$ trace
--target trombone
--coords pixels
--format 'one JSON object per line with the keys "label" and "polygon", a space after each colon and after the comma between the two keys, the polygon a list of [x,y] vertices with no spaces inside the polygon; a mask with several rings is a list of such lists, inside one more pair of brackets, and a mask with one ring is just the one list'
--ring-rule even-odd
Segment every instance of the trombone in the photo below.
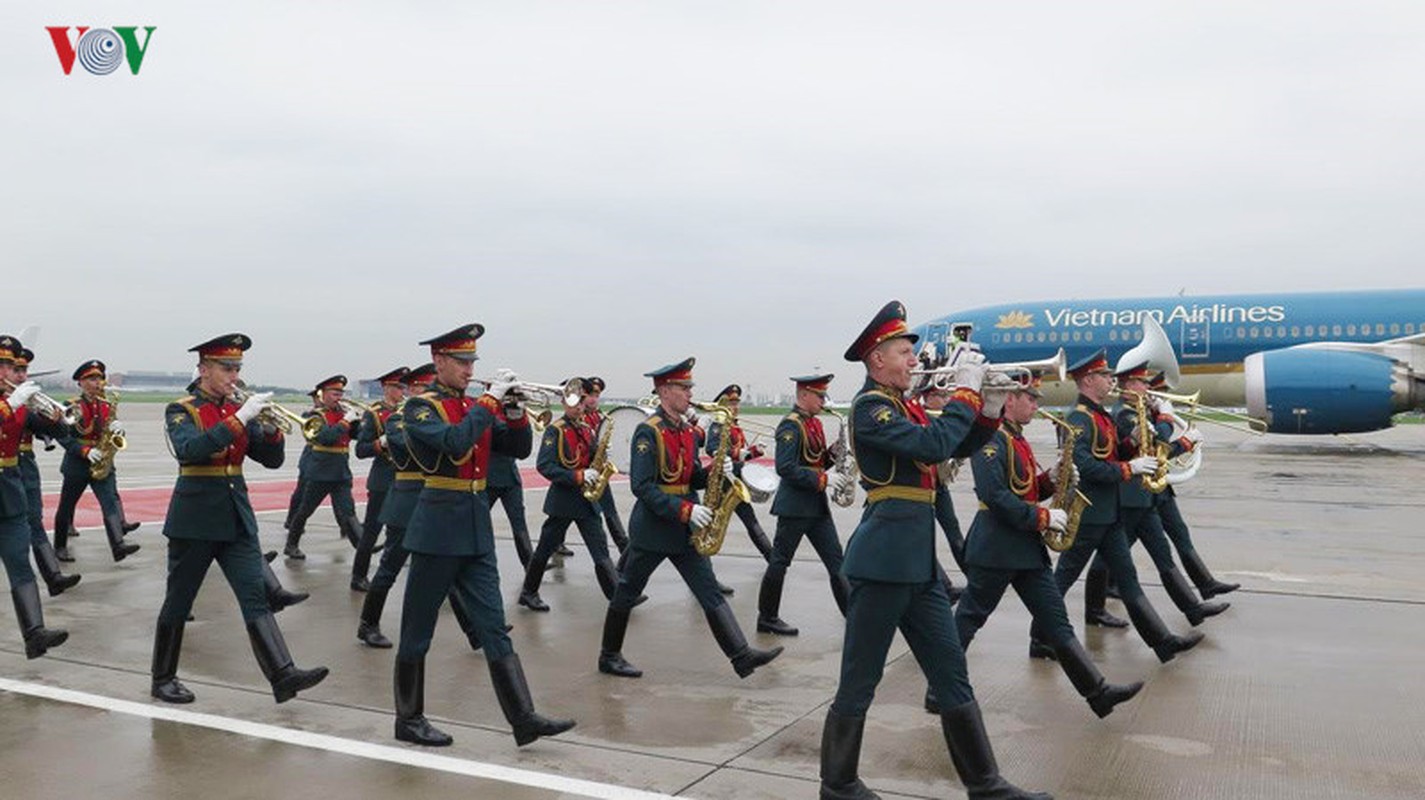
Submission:
{"label": "trombone", "polygon": [[[1206,422],[1253,435],[1265,435],[1267,427],[1266,423],[1248,415],[1202,404],[1199,400],[1201,390],[1185,395],[1151,390],[1146,393],[1153,398],[1170,402],[1174,407],[1174,414],[1186,420]],[[1203,409],[1214,415],[1227,417],[1231,422],[1218,419],[1203,413]],[[1178,409],[1179,404],[1186,408]]]}
{"label": "trombone", "polygon": [[[988,375],[1001,375],[1011,378],[1026,374],[1033,376],[1046,376],[1055,381],[1065,381],[1067,363],[1064,349],[1060,348],[1053,357],[1036,361],[996,363],[988,364]],[[957,387],[956,376],[961,366],[954,363],[956,359],[952,357],[951,362],[943,366],[927,369],[911,369],[911,376],[919,376],[928,381],[933,389],[944,391],[952,390]]]}
{"label": "trombone", "polygon": [[[80,421],[78,408],[68,406],[43,393],[38,391],[25,403],[28,407],[52,420],[71,427],[77,425]],[[0,387],[8,393],[19,387],[7,379],[0,379]]]}

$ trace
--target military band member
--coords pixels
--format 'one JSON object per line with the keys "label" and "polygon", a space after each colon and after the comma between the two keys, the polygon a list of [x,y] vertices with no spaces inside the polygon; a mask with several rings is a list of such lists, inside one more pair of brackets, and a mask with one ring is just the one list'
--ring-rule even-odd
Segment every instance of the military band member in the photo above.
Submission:
{"label": "military band member", "polygon": [[185,622],[211,563],[217,561],[237,598],[256,659],[279,704],[322,682],[329,672],[324,666],[306,670],[296,668],[268,602],[263,576],[264,562],[258,539],[258,525],[251,506],[242,467],[248,456],[269,469],[281,467],[286,449],[282,432],[258,419],[271,394],[252,394],[240,405],[233,400],[244,353],[252,345],[248,336],[237,333],[220,336],[188,349],[198,354],[200,378],[193,394],[168,405],[164,413],[167,437],[181,469],[168,508],[163,533],[169,539],[167,592],[156,622],[151,695],[167,703],[190,703],[196,698],[177,678]]}
{"label": "military band member", "polygon": [[[502,453],[491,452],[487,482],[487,493],[492,510],[497,502],[502,505],[510,526],[517,556],[522,568],[527,568],[533,551],[530,535],[526,519],[523,488],[518,459]],[[496,411],[501,423],[507,423],[502,408]]]}
{"label": "military band member", "polygon": [[[1204,600],[1240,589],[1239,583],[1227,583],[1217,580],[1205,564],[1192,541],[1190,531],[1177,504],[1174,486],[1170,484],[1165,491],[1158,496],[1157,511],[1163,527],[1183,563],[1184,569]],[[1172,441],[1174,410],[1170,401],[1154,397],[1155,424],[1163,441]],[[1194,449],[1201,444],[1201,432],[1191,425],[1180,439],[1186,439]],[[1153,391],[1164,392],[1168,390],[1164,374],[1158,373],[1149,386]],[[1174,444],[1179,448],[1184,447],[1181,441]]]}
{"label": "military band member", "polygon": [[[584,497],[583,491],[596,479],[595,471],[589,469],[596,446],[596,434],[585,419],[582,395],[574,405],[565,406],[563,416],[552,421],[544,431],[537,457],[537,468],[540,474],[550,481],[543,507],[546,516],[537,545],[528,566],[518,604],[535,611],[546,612],[550,609],[538,593],[548,561],[564,540],[571,523],[577,526],[593,562],[598,583],[606,598],[612,599],[617,582],[617,571],[611,558],[598,507]],[[579,379],[586,394],[590,387],[587,381]]]}
{"label": "military band member", "polygon": [[[732,418],[728,431],[730,438],[729,453],[733,463],[734,475],[740,478],[744,464],[762,456],[765,451],[758,445],[749,445],[744,431],[738,424],[738,415],[742,393],[742,388],[734,383],[725,388],[714,398],[714,402],[728,409]],[[735,513],[745,528],[750,539],[763,559],[770,562],[773,556],[772,547],[751,503],[743,502],[736,507]],[[709,455],[715,454],[724,431],[723,425],[714,418],[709,424],[704,450]]]}
{"label": "military band member", "polygon": [[424,474],[424,485],[404,539],[411,554],[411,568],[406,587],[399,648],[395,668],[396,739],[431,746],[449,745],[453,738],[433,727],[424,716],[424,668],[439,608],[453,587],[472,615],[473,627],[484,649],[496,695],[519,746],[572,729],[574,720],[550,719],[536,713],[520,660],[506,632],[486,486],[489,452],[499,449],[519,459],[528,455],[532,444],[528,420],[521,405],[506,409],[507,424],[500,424],[496,413],[517,379],[503,370],[479,399],[466,397],[483,325],[469,324],[421,343],[430,346],[438,378],[431,391],[407,399],[402,420],[412,458]]}
{"label": "military band member", "polygon": [[795,376],[796,398],[794,409],[777,425],[775,460],[779,483],[770,511],[778,519],[771,556],[759,590],[757,631],[794,637],[799,631],[779,617],[785,576],[803,536],[809,540],[828,573],[833,598],[844,617],[850,588],[841,571],[844,555],[827,498],[828,492],[836,493],[852,480],[851,476],[837,471],[818,415],[824,407],[831,374]]}
{"label": "military band member", "polygon": [[[283,525],[284,530],[290,530],[292,518],[300,507],[306,489],[308,471],[312,449],[312,442],[304,439],[304,445],[298,460],[297,480],[289,500],[289,504]],[[311,400],[313,409],[319,410],[321,406],[318,391],[314,389],[306,393]]]}
{"label": "military band member", "polygon": [[[34,438],[36,434],[47,440],[62,438],[66,434],[63,423],[36,413],[27,413],[19,444],[19,468],[26,494],[31,549],[37,566],[50,596],[56,596],[79,583],[82,577],[78,574],[64,575],[55,550],[45,530],[43,519],[43,503],[42,480],[34,452]],[[35,355],[29,348],[21,348],[12,364],[10,381],[17,385],[28,380],[29,366]]]}
{"label": "military band member", "polygon": [[92,489],[101,506],[103,521],[113,560],[118,562],[140,549],[139,545],[124,541],[125,525],[117,488],[117,473],[112,467],[102,479],[92,477],[91,468],[102,461],[103,453],[97,446],[106,430],[119,434],[123,433],[122,423],[115,419],[114,408],[105,396],[106,368],[100,360],[90,360],[79,366],[71,376],[81,387],[81,394],[69,402],[77,418],[72,434],[64,441],[65,454],[61,464],[62,485],[54,522],[56,553],[61,560],[73,560],[67,545],[67,540],[77,505],[87,487]]}
{"label": "military band member", "polygon": [[[597,666],[602,673],[635,679],[643,674],[621,654],[631,608],[636,604],[654,570],[666,559],[671,561],[702,607],[716,641],[739,676],[745,678],[783,652],[781,646],[765,651],[750,647],[719,587],[709,558],[698,553],[690,542],[691,529],[707,527],[715,512],[700,502],[698,490],[707,487],[708,475],[701,462],[695,433],[687,418],[692,396],[694,358],[689,358],[644,374],[653,379],[660,406],[638,426],[631,441],[630,482],[636,501],[630,519],[630,548],[606,616]],[[725,473],[731,478],[731,460]]]}
{"label": "military band member", "polygon": [[[604,492],[599,501],[599,505],[610,537],[621,557],[627,552],[629,537],[617,508],[611,487]],[[584,408],[586,420],[595,433],[600,433],[604,417],[600,408],[601,396],[606,387],[605,380],[598,376],[592,376],[587,379],[590,390],[584,397]],[[622,568],[622,558],[618,567]]]}
{"label": "military band member", "polygon": [[325,498],[330,497],[332,509],[340,532],[355,549],[359,545],[361,525],[356,516],[352,487],[353,480],[349,460],[349,447],[358,429],[361,411],[341,404],[348,378],[343,375],[335,375],[317,384],[319,406],[303,416],[322,420],[321,427],[311,443],[312,452],[308,467],[308,478],[301,504],[290,523],[284,553],[287,557],[298,560],[307,558],[299,545],[307,522]]}
{"label": "military band member", "polygon": [[1041,507],[1040,502],[1054,496],[1054,478],[1040,469],[1022,429],[1034,419],[1041,393],[1035,379],[1022,381],[1006,400],[1000,432],[971,459],[980,508],[972,522],[965,555],[969,585],[956,610],[955,621],[961,645],[966,650],[1011,585],[1033,617],[1071,683],[1098,717],[1106,717],[1118,703],[1128,700],[1142,689],[1141,681],[1126,685],[1108,684],[1077,639],[1054,580],[1049,554],[1042,537],[1049,530],[1063,531],[1068,521],[1067,511]]}
{"label": "military band member", "polygon": [[[937,465],[937,474],[935,508],[935,517],[950,550],[953,559],[961,572],[966,573],[964,537],[954,508],[953,499],[948,487],[958,468],[959,461],[948,461]],[[917,392],[927,412],[941,412],[951,399],[954,393],[947,389],[936,388],[930,381],[917,387]],[[957,587],[937,559],[936,568],[952,604],[957,603],[963,591]]]}
{"label": "military band member", "polygon": [[19,626],[24,640],[26,657],[33,659],[45,654],[49,648],[63,644],[69,638],[66,630],[45,628],[41,600],[35,576],[29,562],[30,533],[27,496],[19,466],[19,447],[31,409],[25,406],[40,389],[33,381],[19,380],[13,364],[24,348],[13,336],[0,336],[0,376],[5,382],[0,382],[0,460],[0,557],[6,572]]}
{"label": "military band member", "polygon": [[918,364],[913,344],[919,338],[906,327],[904,305],[894,301],[883,307],[845,353],[847,361],[864,363],[868,376],[850,411],[851,442],[867,497],[861,522],[849,541],[843,571],[851,584],[838,689],[825,721],[821,750],[821,797],[826,798],[875,798],[858,777],[858,761],[865,716],[881,678],[891,642],[898,627],[943,705],[942,731],[956,771],[971,798],[1045,798],[1049,795],[1024,792],[1001,778],[968,677],[964,655],[955,632],[951,606],[934,567],[934,529],[935,465],[955,455],[968,439],[981,443],[996,430],[1004,395],[1000,390],[981,395],[986,369],[979,353],[968,354],[956,377],[959,388],[940,416],[931,420],[917,402],[903,399],[912,386],[912,371]]}
{"label": "military band member", "polygon": [[[1171,547],[1157,512],[1159,494],[1147,490],[1141,481],[1129,481],[1120,486],[1121,522],[1129,544],[1141,541],[1157,568],[1165,590],[1174,604],[1195,627],[1206,619],[1221,613],[1229,607],[1228,603],[1200,601],[1184,575],[1176,566]],[[1122,460],[1128,460],[1140,454],[1137,443],[1138,415],[1136,409],[1136,398],[1142,397],[1147,403],[1146,393],[1151,374],[1146,362],[1127,368],[1115,375],[1120,392],[1120,401],[1114,412]],[[1154,440],[1168,445],[1168,457],[1172,458],[1190,450],[1195,444],[1191,437],[1172,442],[1167,441],[1172,426],[1165,421],[1161,428],[1153,423]],[[1099,556],[1091,569],[1107,569]],[[1151,422],[1151,403],[1148,412]]]}
{"label": "military band member", "polygon": [[[1096,553],[1100,553],[1119,583],[1119,589],[1134,627],[1163,663],[1200,643],[1203,634],[1194,631],[1183,637],[1172,634],[1153,607],[1138,582],[1123,525],[1125,518],[1137,520],[1136,512],[1123,513],[1120,500],[1126,484],[1140,482],[1141,476],[1153,474],[1159,464],[1154,456],[1142,455],[1126,460],[1115,421],[1102,404],[1114,385],[1103,349],[1070,366],[1068,372],[1075,382],[1079,393],[1076,409],[1068,415],[1066,422],[1080,431],[1075,441],[1074,463],[1080,474],[1079,489],[1091,503],[1082,513],[1080,526],[1071,548],[1060,555],[1055,568],[1055,584],[1064,596]],[[1102,609],[1106,588],[1106,573],[1086,584],[1086,623],[1092,625],[1119,622],[1091,609]],[[1030,656],[1054,658],[1053,650],[1042,642],[1037,631],[1032,634]]]}
{"label": "military band member", "polygon": [[380,521],[383,504],[394,478],[395,468],[391,458],[385,429],[388,418],[404,401],[404,385],[401,379],[410,370],[402,365],[376,379],[382,388],[383,397],[363,414],[357,435],[356,457],[360,459],[371,458],[372,462],[366,483],[367,502],[361,536],[353,560],[350,588],[356,591],[367,591],[369,587],[368,575],[370,562],[382,525]]}

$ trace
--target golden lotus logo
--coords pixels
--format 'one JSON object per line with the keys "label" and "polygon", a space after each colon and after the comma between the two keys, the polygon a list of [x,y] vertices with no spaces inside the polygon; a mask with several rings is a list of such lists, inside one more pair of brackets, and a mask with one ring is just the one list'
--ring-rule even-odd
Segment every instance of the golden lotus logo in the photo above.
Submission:
{"label": "golden lotus logo", "polygon": [[1032,315],[1021,311],[1013,311],[1001,316],[995,326],[997,329],[1013,329],[1032,328],[1034,324]]}

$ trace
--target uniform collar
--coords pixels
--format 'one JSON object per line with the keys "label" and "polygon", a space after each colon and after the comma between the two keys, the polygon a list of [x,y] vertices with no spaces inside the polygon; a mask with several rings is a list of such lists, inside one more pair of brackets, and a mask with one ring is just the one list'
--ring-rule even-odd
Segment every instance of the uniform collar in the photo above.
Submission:
{"label": "uniform collar", "polygon": [[1006,419],[1002,421],[1002,427],[1014,437],[1021,437],[1023,434],[1023,426],[1022,424]]}
{"label": "uniform collar", "polygon": [[1101,405],[1093,401],[1081,393],[1078,397],[1078,403],[1098,412],[1107,413],[1105,408]]}
{"label": "uniform collar", "polygon": [[430,389],[443,398],[457,397],[461,397],[464,393],[460,390],[448,386],[436,380]]}

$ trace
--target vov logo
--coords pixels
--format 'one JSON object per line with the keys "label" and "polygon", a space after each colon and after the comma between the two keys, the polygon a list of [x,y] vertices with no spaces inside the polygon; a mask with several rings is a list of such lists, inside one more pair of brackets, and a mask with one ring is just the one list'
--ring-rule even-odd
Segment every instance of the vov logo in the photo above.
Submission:
{"label": "vov logo", "polygon": [[79,26],[73,28],[76,32],[72,40],[69,26],[47,26],[64,74],[69,76],[76,59],[85,70],[94,75],[109,75],[126,61],[133,75],[138,75],[155,26],[143,26],[145,34],[141,45],[136,34],[138,26],[115,26],[111,28]]}

